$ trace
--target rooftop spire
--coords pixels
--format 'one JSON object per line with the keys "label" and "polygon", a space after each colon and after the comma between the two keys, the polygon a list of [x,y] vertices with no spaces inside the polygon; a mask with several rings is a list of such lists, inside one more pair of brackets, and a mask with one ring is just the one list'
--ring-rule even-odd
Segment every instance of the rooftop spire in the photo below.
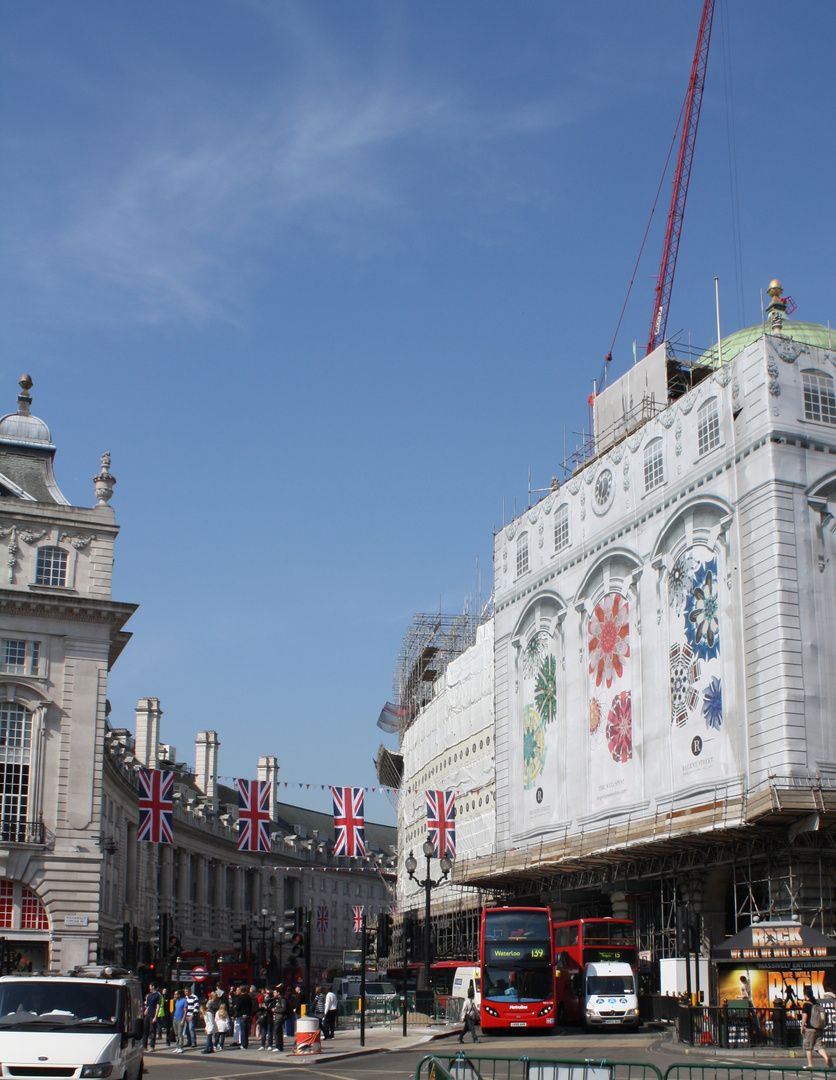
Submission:
{"label": "rooftop spire", "polygon": [[18,407],[18,413],[21,415],[29,415],[32,401],[31,397],[28,392],[31,388],[33,384],[33,380],[29,374],[23,374],[19,382],[23,392],[17,397]]}

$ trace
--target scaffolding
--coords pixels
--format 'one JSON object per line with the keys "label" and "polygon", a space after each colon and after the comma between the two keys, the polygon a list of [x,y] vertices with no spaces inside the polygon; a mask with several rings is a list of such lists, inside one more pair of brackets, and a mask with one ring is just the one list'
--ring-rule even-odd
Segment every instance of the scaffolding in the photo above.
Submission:
{"label": "scaffolding", "polygon": [[395,701],[403,712],[402,731],[409,726],[415,717],[434,697],[434,684],[445,671],[449,663],[474,644],[478,627],[492,617],[492,604],[488,603],[477,615],[467,610],[460,614],[420,613],[414,615],[412,624],[405,634],[397,660],[393,683]]}

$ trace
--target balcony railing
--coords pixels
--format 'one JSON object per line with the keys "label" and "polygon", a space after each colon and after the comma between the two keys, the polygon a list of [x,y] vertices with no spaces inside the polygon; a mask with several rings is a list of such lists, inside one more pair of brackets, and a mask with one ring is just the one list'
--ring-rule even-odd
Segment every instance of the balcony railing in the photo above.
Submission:
{"label": "balcony railing", "polygon": [[46,839],[46,832],[44,822],[0,819],[0,843],[6,844],[37,845],[44,846]]}

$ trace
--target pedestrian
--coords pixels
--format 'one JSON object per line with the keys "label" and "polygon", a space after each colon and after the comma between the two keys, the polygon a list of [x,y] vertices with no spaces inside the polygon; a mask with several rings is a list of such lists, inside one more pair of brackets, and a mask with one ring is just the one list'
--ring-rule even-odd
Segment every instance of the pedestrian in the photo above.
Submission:
{"label": "pedestrian", "polygon": [[174,992],[172,1021],[174,1030],[176,1046],[173,1053],[182,1054],[184,1047],[184,1032],[187,1007],[186,999],[184,993],[179,989]]}
{"label": "pedestrian", "polygon": [[199,1000],[192,987],[185,995],[186,1007],[186,1013],[184,1033],[186,1037],[186,1046],[191,1047],[196,1046],[195,1019],[199,1012]]}
{"label": "pedestrian", "polygon": [[[236,993],[235,1002],[235,1016],[240,1020],[240,1044],[243,1049],[247,1049],[252,1019],[254,1011],[254,1003],[252,994],[243,986],[240,993]],[[256,989],[252,986],[251,991]]]}
{"label": "pedestrian", "polygon": [[325,996],[321,986],[316,986],[314,996],[314,1014],[320,1025],[320,1031],[324,1031],[325,1003]]}
{"label": "pedestrian", "polygon": [[214,1049],[214,1040],[217,1033],[216,1013],[211,1006],[215,1003],[214,994],[210,993],[207,1001],[204,1006],[199,1009],[204,1022],[206,1037],[206,1044],[204,1050],[200,1053],[207,1054],[212,1053]]}
{"label": "pedestrian", "polygon": [[831,1060],[821,1041],[823,1032],[827,1022],[827,1017],[824,1007],[814,997],[811,984],[804,984],[804,1002],[802,1008],[802,1024],[801,1029],[804,1049],[806,1053],[808,1069],[813,1069],[812,1054],[814,1048],[825,1061],[828,1068],[831,1067]]}
{"label": "pedestrian", "polygon": [[223,1050],[226,1036],[230,1029],[231,1024],[228,1009],[226,1003],[221,1002],[218,1008],[215,1018],[217,1029],[217,1037],[216,1042],[218,1050]]}
{"label": "pedestrian", "polygon": [[156,984],[152,983],[144,1000],[143,1017],[143,1049],[155,1050],[157,1033],[157,1016],[161,1001],[161,996],[157,989]]}
{"label": "pedestrian", "polygon": [[276,987],[276,995],[273,1013],[274,1018],[272,1051],[276,1052],[284,1050],[284,1032],[292,1014],[283,983]]}
{"label": "pedestrian", "polygon": [[337,1010],[338,1004],[336,995],[333,990],[333,984],[329,986],[325,999],[325,1017],[323,1026],[324,1038],[329,1039],[334,1039],[337,1019]]}
{"label": "pedestrian", "polygon": [[464,1036],[470,1030],[474,1044],[479,1041],[476,1036],[476,1023],[477,1011],[475,1003],[475,992],[473,979],[469,981],[468,995],[463,1005],[461,1013],[461,1019],[463,1026],[459,1036],[459,1044],[463,1043]]}
{"label": "pedestrian", "polygon": [[265,990],[261,996],[260,1002],[256,1010],[257,1030],[260,1034],[260,1050],[269,1050],[272,1044],[274,1019],[274,999],[271,991]]}

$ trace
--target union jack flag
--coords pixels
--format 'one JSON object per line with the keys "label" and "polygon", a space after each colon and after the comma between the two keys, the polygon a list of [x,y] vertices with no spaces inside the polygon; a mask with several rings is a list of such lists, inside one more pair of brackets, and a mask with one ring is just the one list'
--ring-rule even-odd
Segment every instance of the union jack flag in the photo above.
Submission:
{"label": "union jack flag", "polygon": [[269,825],[270,819],[269,807],[270,785],[268,781],[246,780],[239,779],[237,783],[239,808],[238,819],[239,834],[238,839],[238,851],[270,851]]}
{"label": "union jack flag", "polygon": [[328,907],[325,905],[319,905],[317,908],[317,930],[320,934],[324,934],[327,930],[328,926]]}
{"label": "union jack flag", "polygon": [[140,769],[136,770],[139,782],[139,821],[137,835],[138,841],[173,844],[172,820],[173,816],[173,795],[174,773],[169,771]]}
{"label": "union jack flag", "polygon": [[353,928],[355,933],[361,933],[363,928],[364,906],[353,906]]}
{"label": "union jack flag", "polygon": [[427,805],[428,829],[430,838],[434,846],[434,857],[441,858],[448,856],[455,859],[455,792],[433,791],[426,791]]}
{"label": "union jack flag", "polygon": [[364,788],[332,787],[334,808],[335,844],[333,854],[354,857],[364,856],[366,853],[364,837]]}

